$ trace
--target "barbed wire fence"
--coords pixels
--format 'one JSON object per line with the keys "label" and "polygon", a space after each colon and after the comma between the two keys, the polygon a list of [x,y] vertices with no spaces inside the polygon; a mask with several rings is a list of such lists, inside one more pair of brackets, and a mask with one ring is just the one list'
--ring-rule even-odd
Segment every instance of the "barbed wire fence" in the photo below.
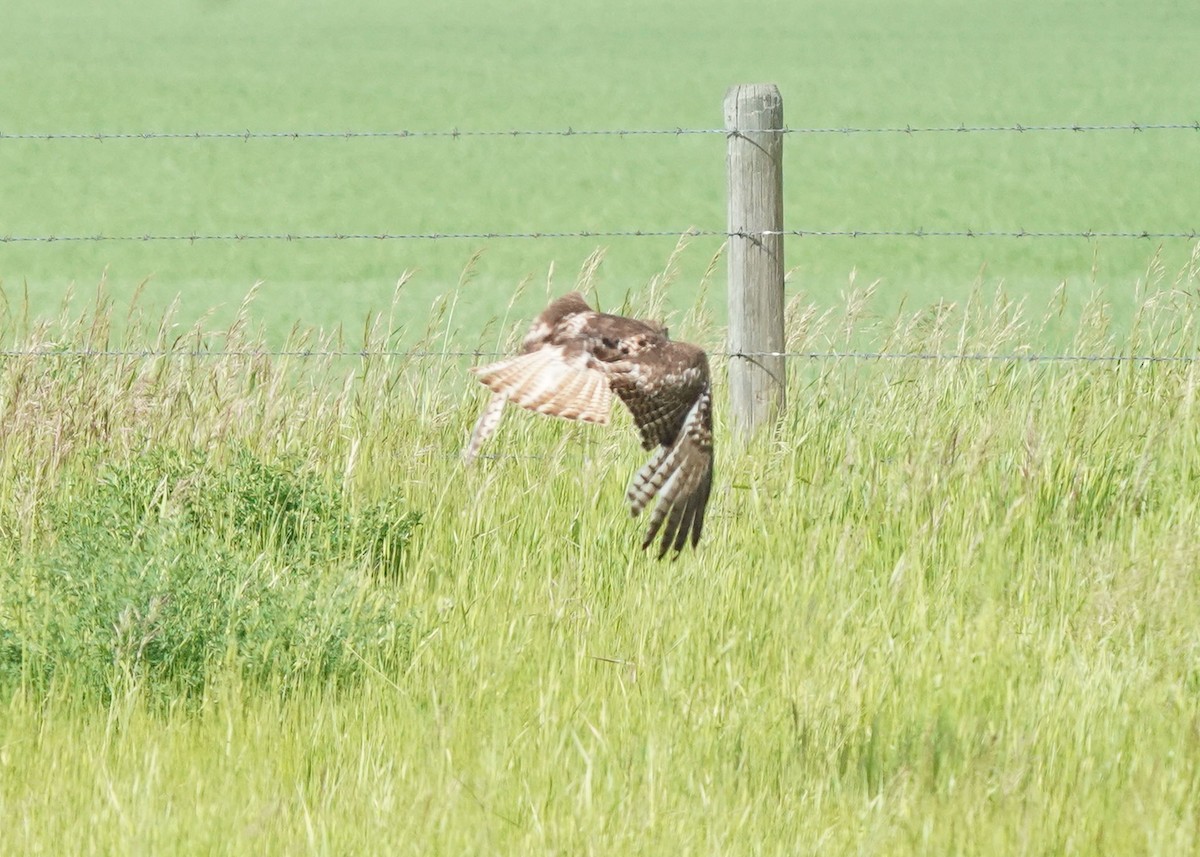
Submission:
{"label": "barbed wire fence", "polygon": [[400,241],[557,239],[718,237],[757,240],[769,237],[826,238],[854,238],[1069,239],[1129,239],[1140,240],[1175,239],[1200,240],[1200,231],[1123,231],[1085,230],[1068,231],[1012,230],[928,230],[924,229],[898,230],[821,230],[811,229],[732,231],[690,228],[673,230],[587,230],[542,232],[382,233],[268,233],[77,235],[0,235],[0,243],[109,242],[243,242],[266,241],[300,242],[313,241]]}
{"label": "barbed wire fence", "polygon": [[[221,140],[239,141],[293,139],[460,139],[510,137],[608,137],[730,135],[730,129],[723,128],[568,129],[521,129],[499,130],[446,129],[436,130],[351,130],[337,131],[303,130],[266,131],[199,130],[187,132],[45,132],[15,133],[0,131],[0,141],[154,141]],[[1077,134],[1101,132],[1200,131],[1200,120],[1190,122],[1152,123],[1022,125],[1018,123],[999,125],[901,126],[867,127],[785,127],[762,130],[766,133],[781,135],[895,135],[993,133],[1029,134],[1071,132]]]}
{"label": "barbed wire fence", "polygon": [[[853,229],[789,228],[768,216],[773,206],[781,212],[782,184],[757,201],[749,221],[731,222],[724,228],[571,229],[552,231],[374,232],[218,232],[115,234],[38,234],[0,229],[0,245],[105,242],[309,242],[608,239],[711,237],[731,241],[730,287],[759,298],[769,291],[777,303],[782,300],[782,239],[1045,240],[1200,240],[1200,230],[1187,225],[1174,230],[1072,229],[1059,231],[965,227],[954,229]],[[756,159],[741,175],[729,174],[731,199],[758,182],[752,195],[762,191],[763,158],[780,160],[782,140],[788,137],[875,135],[1056,135],[1200,133],[1200,120],[1167,122],[867,126],[789,127],[783,123],[781,102],[774,122],[743,124],[731,118],[731,100],[740,88],[747,97],[753,87],[733,88],[726,100],[726,126],[694,128],[558,129],[207,130],[175,131],[16,132],[0,130],[0,147],[28,143],[65,144],[183,144],[201,141],[256,143],[375,140],[458,142],[510,138],[616,138],[725,136],[731,165],[738,151]],[[942,361],[1145,366],[1200,363],[1200,355],[1028,353],[982,353],[848,350],[808,351],[783,349],[782,312],[772,311],[735,344],[731,326],[730,347],[713,355],[745,366],[746,372],[770,375],[765,383],[778,384],[784,359],[815,361]],[[199,349],[88,349],[32,348],[0,350],[0,359],[130,358],[233,359],[248,357],[334,358],[479,359],[500,356],[500,352],[475,349],[378,349],[282,348],[277,350]],[[772,283],[762,283],[762,265],[735,273],[733,267],[740,251],[742,257],[776,257]],[[766,413],[746,418],[750,425],[764,420]]]}
{"label": "barbed wire fence", "polygon": [[[0,358],[68,359],[76,358],[193,359],[254,359],[266,357],[289,358],[334,358],[357,359],[384,358],[420,359],[452,358],[476,360],[509,356],[510,352],[487,349],[354,349],[294,348],[216,349],[48,348],[0,349]],[[1039,364],[1072,363],[1107,365],[1132,364],[1200,364],[1200,355],[1047,353],[1014,351],[1005,353],[942,351],[801,350],[759,352],[719,350],[709,352],[710,356],[723,359],[776,357],[801,359],[811,361],[925,361],[978,363],[999,362]]]}

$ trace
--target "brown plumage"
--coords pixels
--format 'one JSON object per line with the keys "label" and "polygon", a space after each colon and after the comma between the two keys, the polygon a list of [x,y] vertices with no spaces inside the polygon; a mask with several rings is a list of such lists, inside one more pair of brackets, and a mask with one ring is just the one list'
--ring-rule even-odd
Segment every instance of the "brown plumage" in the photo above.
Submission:
{"label": "brown plumage", "polygon": [[645,450],[655,450],[649,462],[634,476],[626,495],[634,517],[657,498],[642,545],[645,550],[661,532],[659,558],[673,549],[677,554],[689,540],[694,547],[700,537],[712,481],[713,465],[710,374],[705,351],[691,344],[671,341],[661,324],[593,311],[579,292],[573,292],[552,302],[531,325],[520,355],[472,370],[493,393],[462,456],[469,464],[498,425],[507,400],[539,413],[588,422],[608,423],[613,393],[627,405],[639,430]]}

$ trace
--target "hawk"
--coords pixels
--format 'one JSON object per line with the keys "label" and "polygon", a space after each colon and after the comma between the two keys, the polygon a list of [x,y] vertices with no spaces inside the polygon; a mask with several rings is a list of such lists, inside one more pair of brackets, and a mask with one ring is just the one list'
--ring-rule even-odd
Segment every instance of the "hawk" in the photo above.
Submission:
{"label": "hawk", "polygon": [[627,406],[641,435],[643,447],[654,453],[633,478],[625,496],[635,517],[657,497],[641,547],[646,550],[662,532],[658,559],[673,549],[677,555],[689,540],[695,547],[700,537],[712,482],[713,454],[710,375],[705,351],[695,345],[669,340],[666,328],[657,323],[594,311],[579,292],[572,292],[552,302],[531,324],[520,355],[471,370],[493,393],[462,455],[469,464],[498,426],[505,403],[511,401],[529,410],[568,419],[601,424],[608,423],[614,393]]}

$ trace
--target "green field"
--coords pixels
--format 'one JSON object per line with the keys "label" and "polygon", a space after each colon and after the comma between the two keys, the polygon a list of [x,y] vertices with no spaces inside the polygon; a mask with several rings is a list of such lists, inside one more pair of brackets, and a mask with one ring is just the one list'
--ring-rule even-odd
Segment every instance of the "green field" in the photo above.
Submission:
{"label": "green field", "polygon": [[[1200,11],[1191,2],[1003,2],[855,0],[840,4],[759,3],[751,15],[696,3],[517,4],[347,2],[332,13],[324,2],[118,1],[99,5],[59,0],[7,9],[0,37],[0,130],[6,133],[706,128],[721,127],[723,94],[732,83],[774,81],[784,94],[786,123],[795,128],[1194,122]],[[0,141],[0,235],[349,234],[725,228],[724,140],[718,135],[680,137],[121,141]],[[1160,131],[1080,134],[794,135],[785,144],[786,224],[795,229],[1196,231],[1200,132]],[[0,244],[0,279],[10,292],[28,286],[36,306],[55,306],[68,283],[89,291],[107,269],[110,288],[126,294],[148,276],[148,299],[163,307],[180,294],[188,318],[220,305],[228,318],[253,283],[263,280],[258,315],[278,337],[295,323],[358,328],[368,313],[389,306],[397,278],[415,270],[401,309],[411,318],[399,338],[421,327],[435,297],[455,290],[467,259],[483,250],[460,323],[465,338],[503,308],[522,278],[544,279],[550,266],[575,272],[597,240],[509,241]],[[1147,241],[805,239],[788,242],[791,289],[833,306],[854,270],[860,283],[880,280],[879,309],[964,296],[979,278],[1041,301],[1066,280],[1077,295],[1102,288],[1127,318],[1130,293],[1156,248]],[[670,255],[673,238],[606,239],[607,261],[598,287],[610,303],[646,283]],[[685,263],[683,282],[694,282],[720,243],[706,238]],[[1183,264],[1188,241],[1168,241],[1168,261]]]}
{"label": "green field", "polygon": [[[715,238],[605,240],[602,266],[577,280],[597,241],[0,242],[0,742],[0,853],[1190,854],[1200,847],[1200,586],[1197,578],[1200,249],[1187,240],[791,239],[787,349],[827,356],[789,361],[788,410],[777,429],[742,444],[729,432],[723,347],[724,267]],[[718,127],[726,87],[755,80],[779,83],[791,127],[1194,122],[1200,11],[1193,3],[765,3],[735,12],[718,4],[341,3],[64,1],[7,8],[0,21],[0,133]],[[0,235],[538,231],[724,228],[724,139],[702,136],[241,140],[0,140]],[[790,229],[1196,230],[1200,132],[789,135],[784,147]],[[546,298],[580,285],[602,308],[667,316],[673,333],[712,351],[718,402],[716,488],[701,546],[662,564],[641,553],[621,495],[643,457],[624,413],[609,430],[510,413],[485,458],[466,470],[456,457],[486,392],[468,379],[472,355],[402,354],[468,347],[504,350]],[[827,353],[857,348],[892,353],[1159,355],[1160,361],[835,359]]]}

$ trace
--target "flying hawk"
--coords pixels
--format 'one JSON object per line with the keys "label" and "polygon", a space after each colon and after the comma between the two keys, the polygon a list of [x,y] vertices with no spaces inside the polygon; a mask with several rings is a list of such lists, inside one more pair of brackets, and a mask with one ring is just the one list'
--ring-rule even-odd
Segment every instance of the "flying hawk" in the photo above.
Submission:
{"label": "flying hawk", "polygon": [[655,450],[648,463],[635,474],[625,496],[635,517],[657,496],[641,548],[648,548],[662,532],[659,559],[672,549],[678,554],[689,539],[694,547],[700,538],[712,481],[713,457],[710,375],[705,351],[693,345],[669,340],[666,328],[657,323],[593,311],[579,292],[572,292],[552,302],[532,323],[519,356],[471,369],[493,393],[462,455],[470,463],[498,425],[507,400],[530,410],[571,420],[607,424],[614,392],[631,411],[646,450]]}

